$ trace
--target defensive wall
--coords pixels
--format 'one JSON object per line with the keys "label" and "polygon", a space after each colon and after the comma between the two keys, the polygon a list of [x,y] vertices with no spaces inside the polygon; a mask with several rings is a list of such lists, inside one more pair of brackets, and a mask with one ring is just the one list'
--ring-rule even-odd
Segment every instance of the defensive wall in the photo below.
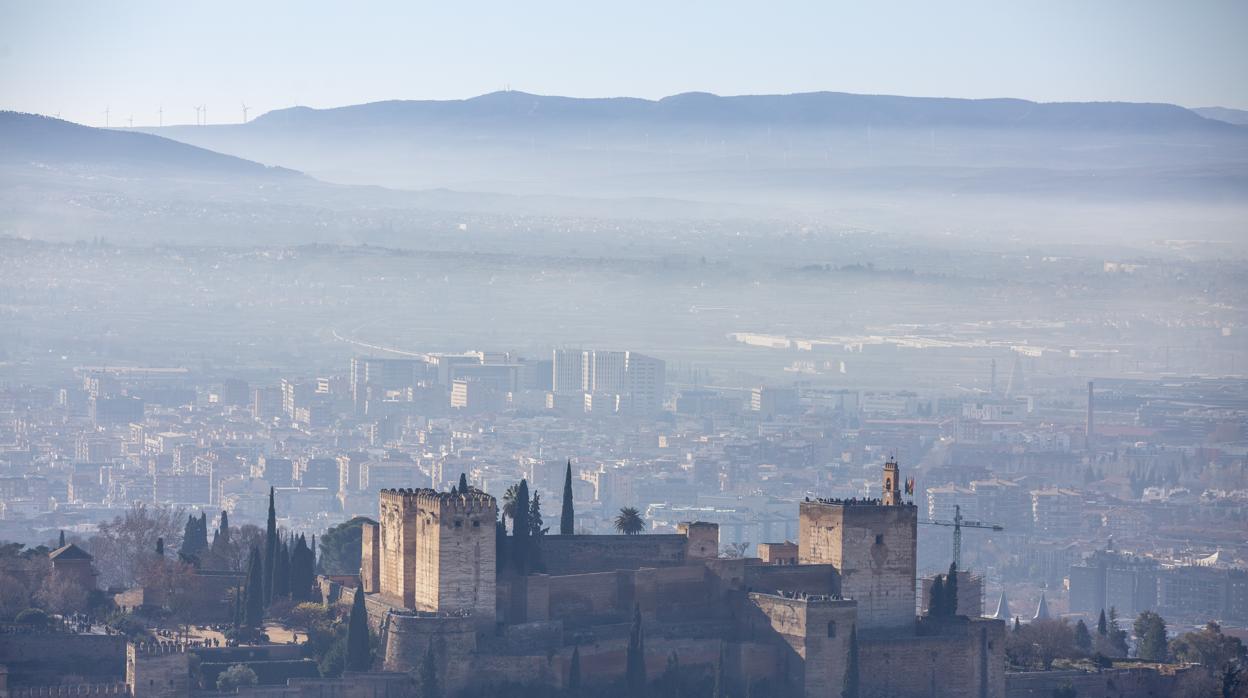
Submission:
{"label": "defensive wall", "polygon": [[126,638],[118,635],[92,635],[63,632],[13,631],[0,634],[0,662],[7,666],[9,687],[43,686],[65,682],[100,684],[123,680],[125,673],[125,654]]}
{"label": "defensive wall", "polygon": [[924,625],[922,633],[895,631],[860,631],[859,636],[859,661],[863,695],[895,696],[901,698],[1002,698],[1005,694],[1005,621],[958,618],[935,627]]}

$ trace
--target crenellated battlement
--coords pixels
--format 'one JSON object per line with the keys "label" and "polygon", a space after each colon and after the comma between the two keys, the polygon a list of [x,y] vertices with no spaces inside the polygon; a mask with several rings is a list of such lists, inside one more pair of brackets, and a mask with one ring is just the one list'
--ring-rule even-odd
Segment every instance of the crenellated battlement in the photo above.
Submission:
{"label": "crenellated battlement", "polygon": [[488,512],[492,517],[496,510],[496,501],[494,497],[480,490],[471,488],[465,492],[442,492],[429,488],[403,488],[399,489],[383,489],[380,493],[382,503],[395,503],[406,509],[409,504],[450,513],[462,513],[467,514]]}

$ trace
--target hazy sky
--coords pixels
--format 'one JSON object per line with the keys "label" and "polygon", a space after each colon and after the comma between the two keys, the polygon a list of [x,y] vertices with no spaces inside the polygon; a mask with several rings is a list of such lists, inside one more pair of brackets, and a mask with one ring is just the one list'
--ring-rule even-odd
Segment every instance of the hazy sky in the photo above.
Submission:
{"label": "hazy sky", "polygon": [[252,118],[267,110],[298,104],[325,107],[388,99],[463,98],[503,88],[562,95],[659,97],[692,90],[731,94],[825,90],[929,96],[1018,97],[1047,101],[1087,100],[1167,101],[1185,105],[1248,108],[1248,2],[1237,0],[968,0],[957,2],[699,2],[683,0],[611,2],[307,2],[81,2],[0,0],[0,108],[52,114],[100,126],[109,107],[112,125],[155,124],[162,106],[165,123],[194,123],[196,104],[205,104],[210,123],[238,122],[246,100]]}

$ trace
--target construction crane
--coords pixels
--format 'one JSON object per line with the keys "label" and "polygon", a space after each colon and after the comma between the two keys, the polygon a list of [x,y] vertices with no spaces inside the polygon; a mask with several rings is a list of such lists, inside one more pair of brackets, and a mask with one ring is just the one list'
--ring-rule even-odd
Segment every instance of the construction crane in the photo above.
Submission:
{"label": "construction crane", "polygon": [[1004,527],[1000,525],[963,519],[960,510],[960,505],[955,505],[955,515],[952,521],[942,521],[938,520],[922,521],[921,524],[953,527],[953,561],[959,570],[963,569],[961,563],[961,538],[962,528],[968,528],[985,529],[995,531],[1003,531]]}

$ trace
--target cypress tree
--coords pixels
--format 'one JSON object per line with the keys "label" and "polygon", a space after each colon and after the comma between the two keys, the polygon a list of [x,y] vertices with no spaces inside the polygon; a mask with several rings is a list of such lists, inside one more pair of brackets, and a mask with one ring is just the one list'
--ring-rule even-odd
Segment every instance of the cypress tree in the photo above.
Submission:
{"label": "cypress tree", "polygon": [[201,512],[201,515],[197,529],[199,537],[199,551],[207,551],[209,546],[208,541],[206,512]]}
{"label": "cypress tree", "polygon": [[197,522],[193,516],[189,515],[187,521],[184,526],[183,541],[179,553],[188,560],[198,554],[196,547],[198,542]]}
{"label": "cypress tree", "polygon": [[1020,631],[1021,627],[1020,617],[1016,616],[1014,620],[1013,631],[1016,632]]}
{"label": "cypress tree", "polygon": [[1102,637],[1106,637],[1108,633],[1108,626],[1106,616],[1104,609],[1101,609],[1097,624],[1097,633]]}
{"label": "cypress tree", "polygon": [[513,542],[512,551],[513,559],[517,572],[523,575],[527,574],[529,558],[529,536],[530,532],[529,521],[529,494],[527,481],[523,478],[518,486],[513,521]]}
{"label": "cypress tree", "polygon": [[308,601],[311,597],[311,589],[314,582],[314,573],[312,567],[311,552],[302,533],[296,539],[290,557],[290,596],[296,601]]}
{"label": "cypress tree", "polygon": [[724,658],[724,650],[721,642],[719,654],[716,661],[711,694],[711,698],[728,698],[728,694],[727,679],[725,671]]}
{"label": "cypress tree", "polygon": [[639,604],[635,604],[632,624],[626,656],[626,684],[630,698],[638,698],[644,695],[646,684],[646,672],[644,660],[644,636],[642,628]]}
{"label": "cypress tree", "polygon": [[265,598],[261,557],[257,548],[253,546],[249,559],[247,581],[245,592],[245,602],[242,617],[242,625],[249,628],[258,628],[262,626],[265,603]]}
{"label": "cypress tree", "polygon": [[847,664],[843,683],[842,698],[858,698],[860,689],[859,664],[859,650],[856,632],[856,625],[852,625],[850,631]]}
{"label": "cypress tree", "polygon": [[230,534],[228,514],[225,510],[222,510],[220,517],[220,521],[217,535],[219,540],[222,545],[228,545],[230,542]]}
{"label": "cypress tree", "polygon": [[929,601],[928,616],[935,618],[944,616],[943,607],[945,600],[943,575],[936,575],[933,580],[929,594]]}
{"label": "cypress tree", "polygon": [[164,544],[163,537],[158,537],[156,544],[156,555],[161,558],[165,557],[164,556]]}
{"label": "cypress tree", "polygon": [[502,570],[506,569],[509,562],[508,551],[508,540],[506,526],[501,516],[496,522],[496,565],[497,569]]}
{"label": "cypress tree", "polygon": [[266,606],[271,601],[274,572],[279,543],[277,531],[274,498],[274,487],[270,488],[263,569],[263,592]]}
{"label": "cypress tree", "polygon": [[469,489],[468,483],[466,477],[466,473],[461,472],[460,478],[459,479],[458,490],[461,494],[466,493]]}
{"label": "cypress tree", "polygon": [[66,546],[66,541],[64,531],[60,529],[59,534],[58,545],[58,549]]}
{"label": "cypress tree", "polygon": [[560,535],[570,535],[574,534],[574,506],[572,488],[572,482],[571,463],[569,458],[567,464],[567,468],[565,474],[560,525]]}
{"label": "cypress tree", "polygon": [[283,598],[290,597],[291,581],[291,566],[288,545],[284,541],[279,544],[274,566],[271,602]]}
{"label": "cypress tree", "polygon": [[567,685],[571,698],[578,698],[581,686],[581,674],[579,650],[579,646],[574,648],[570,664]]}
{"label": "cypress tree", "polygon": [[540,493],[535,491],[532,495],[530,502],[528,523],[530,531],[530,537],[536,538],[544,533],[542,512],[541,512]]}
{"label": "cypress tree", "polygon": [[952,562],[950,566],[945,585],[945,602],[943,606],[944,615],[951,617],[956,615],[958,603],[957,594],[958,589],[957,566],[956,562]]}
{"label": "cypress tree", "polygon": [[419,668],[420,686],[420,698],[439,698],[440,692],[436,672],[436,665],[432,638]]}
{"label": "cypress tree", "polygon": [[361,672],[368,671],[371,666],[369,631],[368,629],[362,584],[358,582],[350,614],[348,627],[345,670]]}
{"label": "cypress tree", "polygon": [[309,547],[311,553],[313,576],[314,579],[318,563],[316,549],[317,551],[316,542],[316,537],[314,533]]}

